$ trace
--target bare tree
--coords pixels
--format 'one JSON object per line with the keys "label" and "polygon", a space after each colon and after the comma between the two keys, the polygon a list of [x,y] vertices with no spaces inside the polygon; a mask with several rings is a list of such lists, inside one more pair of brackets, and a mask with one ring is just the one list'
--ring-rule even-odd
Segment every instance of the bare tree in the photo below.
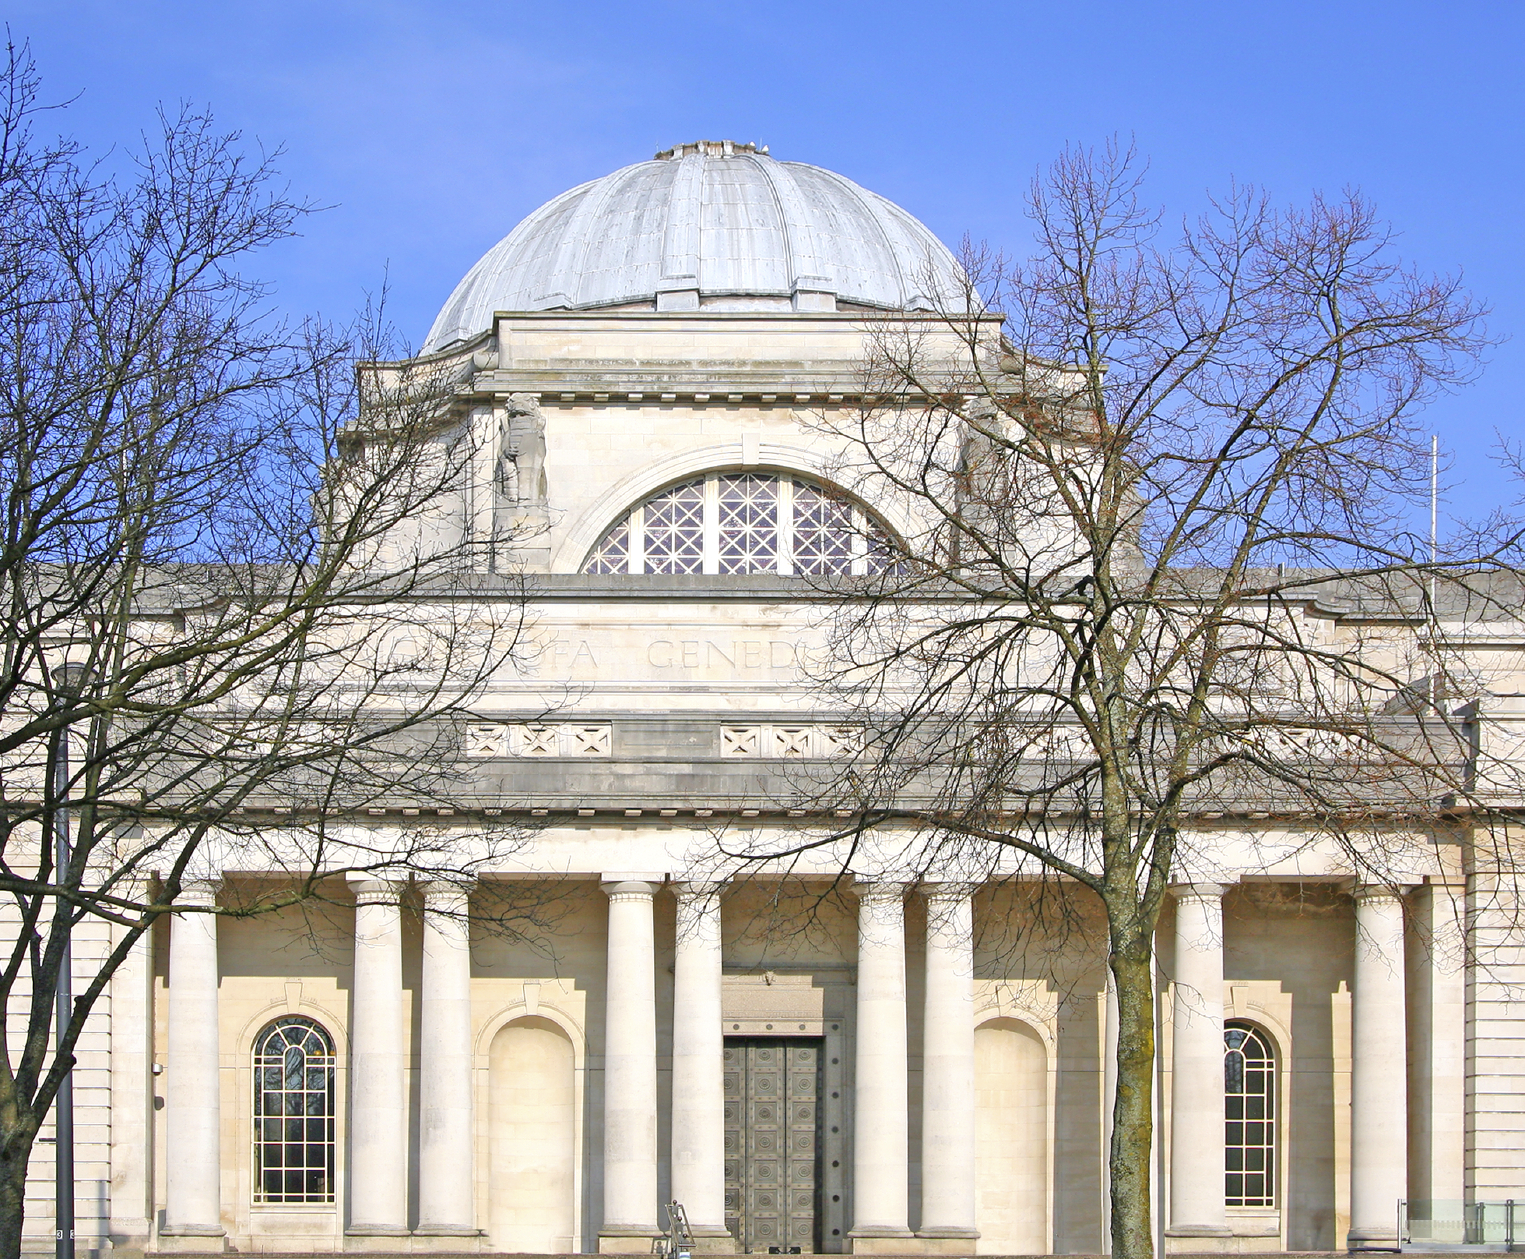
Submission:
{"label": "bare tree", "polygon": [[[28,1156],[72,1064],[79,1035],[115,969],[192,881],[232,868],[269,873],[215,913],[256,913],[326,895],[347,870],[462,879],[518,841],[509,829],[452,830],[461,726],[484,682],[504,667],[521,641],[522,599],[511,578],[498,578],[490,599],[461,599],[462,582],[487,580],[468,536],[448,527],[449,505],[473,456],[471,433],[449,406],[456,384],[423,361],[360,369],[390,347],[375,316],[341,329],[315,322],[292,328],[269,316],[264,288],[246,274],[258,251],[293,234],[306,207],[283,192],[268,159],[251,160],[202,113],[173,115],[112,173],[70,144],[38,140],[38,78],[25,48],[12,47],[0,83],[0,780],[0,1007],[9,1011],[0,1058],[0,1255],[20,1254]],[[91,922],[112,928],[103,958],[73,963],[77,989],[55,1023],[54,1000],[70,970],[69,938]],[[372,815],[407,804],[416,820],[377,826]]]}
{"label": "bare tree", "polygon": [[[729,843],[748,862],[871,857],[911,878],[1038,877],[1089,890],[1102,907],[1119,1023],[1110,1151],[1111,1251],[1127,1259],[1150,1255],[1151,1092],[1156,1050],[1153,937],[1169,883],[1247,859],[1215,852],[1210,836],[1232,817],[1253,849],[1260,818],[1294,819],[1302,843],[1332,848],[1368,881],[1392,881],[1423,853],[1411,836],[1470,797],[1467,736],[1455,702],[1476,688],[1436,625],[1517,606],[1518,584],[1498,570],[1514,539],[1500,522],[1469,536],[1465,552],[1430,556],[1428,539],[1409,526],[1429,491],[1429,442],[1416,417],[1436,393],[1465,383],[1486,343],[1478,308],[1453,279],[1423,277],[1394,260],[1388,231],[1354,195],[1284,211],[1241,187],[1172,233],[1141,205],[1135,155],[1112,147],[1063,155],[1031,189],[1036,256],[1020,267],[968,250],[969,290],[937,317],[888,317],[874,334],[863,407],[818,419],[840,451],[837,478],[865,501],[884,506],[899,532],[864,538],[868,575],[833,584],[826,646],[814,660],[824,699],[864,728],[864,753],[826,786],[803,785],[822,805],[854,819],[783,848],[762,838]],[[1383,608],[1385,629],[1329,635],[1313,604],[1334,596]]]}

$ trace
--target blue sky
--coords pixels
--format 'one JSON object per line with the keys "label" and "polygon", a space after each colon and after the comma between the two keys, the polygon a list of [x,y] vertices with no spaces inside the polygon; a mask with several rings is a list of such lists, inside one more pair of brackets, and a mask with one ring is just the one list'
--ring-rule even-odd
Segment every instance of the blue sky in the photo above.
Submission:
{"label": "blue sky", "polygon": [[51,97],[81,94],[61,123],[92,145],[118,141],[150,123],[157,102],[209,104],[225,125],[286,151],[281,165],[296,191],[332,208],[308,220],[305,235],[266,259],[279,304],[293,312],[348,313],[388,275],[395,318],[416,341],[465,269],[528,211],[565,188],[688,139],[764,141],[775,156],[831,167],[902,204],[955,246],[963,233],[1019,253],[1026,242],[1020,195],[1034,170],[1066,144],[1130,133],[1151,162],[1150,194],[1170,213],[1190,212],[1231,178],[1258,184],[1281,200],[1357,186],[1398,226],[1403,253],[1428,269],[1459,272],[1493,308],[1492,327],[1507,339],[1478,385],[1434,408],[1432,420],[1452,458],[1446,502],[1462,513],[1513,491],[1487,460],[1497,431],[1525,438],[1525,263],[1521,247],[1525,7],[1507,3],[1336,0],[1193,3],[783,2],[380,2],[11,0],[3,9],[15,35],[30,38]]}

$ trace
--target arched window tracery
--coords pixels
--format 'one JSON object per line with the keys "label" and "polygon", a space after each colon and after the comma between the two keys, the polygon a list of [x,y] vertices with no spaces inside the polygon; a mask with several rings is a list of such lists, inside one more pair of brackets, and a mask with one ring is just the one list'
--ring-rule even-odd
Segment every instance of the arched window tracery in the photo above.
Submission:
{"label": "arched window tracery", "polygon": [[1227,1206],[1266,1207],[1275,1206],[1277,1139],[1277,1078],[1275,1053],[1267,1034],[1255,1025],[1234,1020],[1225,1026],[1225,1202]]}
{"label": "arched window tracery", "polygon": [[860,507],[822,485],[776,472],[714,472],[665,488],[638,505],[606,532],[584,563],[583,572],[601,574],[717,574],[848,575],[878,572],[886,561],[887,530]]}
{"label": "arched window tracery", "polygon": [[332,1037],[312,1019],[288,1015],[266,1026],[256,1039],[254,1050],[254,1200],[261,1204],[321,1204],[334,1202],[336,1131],[336,1062]]}

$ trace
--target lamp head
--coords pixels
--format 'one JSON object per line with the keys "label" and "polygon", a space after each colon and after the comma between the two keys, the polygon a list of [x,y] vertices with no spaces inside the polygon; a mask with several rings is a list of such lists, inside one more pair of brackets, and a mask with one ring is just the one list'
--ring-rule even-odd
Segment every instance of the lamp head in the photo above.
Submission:
{"label": "lamp head", "polygon": [[78,695],[83,689],[90,675],[90,670],[85,664],[77,662],[67,662],[54,669],[52,675],[55,686],[69,695]]}

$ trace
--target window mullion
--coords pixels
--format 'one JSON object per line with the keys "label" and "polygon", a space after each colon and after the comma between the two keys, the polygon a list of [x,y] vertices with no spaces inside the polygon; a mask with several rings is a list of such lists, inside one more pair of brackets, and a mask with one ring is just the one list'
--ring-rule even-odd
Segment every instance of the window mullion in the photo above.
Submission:
{"label": "window mullion", "polygon": [[793,552],[794,538],[794,481],[787,477],[779,477],[777,481],[776,514],[777,535],[776,550],[777,557],[776,570],[780,576],[789,576],[794,574]]}
{"label": "window mullion", "polygon": [[849,544],[851,558],[849,564],[850,574],[854,576],[866,575],[867,569],[868,541],[867,532],[868,522],[862,510],[855,505],[850,508],[850,531]]}
{"label": "window mullion", "polygon": [[703,533],[702,572],[707,575],[716,575],[720,572],[719,553],[719,477],[715,474],[710,474],[705,477],[703,495]]}
{"label": "window mullion", "polygon": [[627,573],[635,575],[644,574],[646,570],[645,559],[645,519],[644,504],[633,509],[629,517],[627,548]]}

